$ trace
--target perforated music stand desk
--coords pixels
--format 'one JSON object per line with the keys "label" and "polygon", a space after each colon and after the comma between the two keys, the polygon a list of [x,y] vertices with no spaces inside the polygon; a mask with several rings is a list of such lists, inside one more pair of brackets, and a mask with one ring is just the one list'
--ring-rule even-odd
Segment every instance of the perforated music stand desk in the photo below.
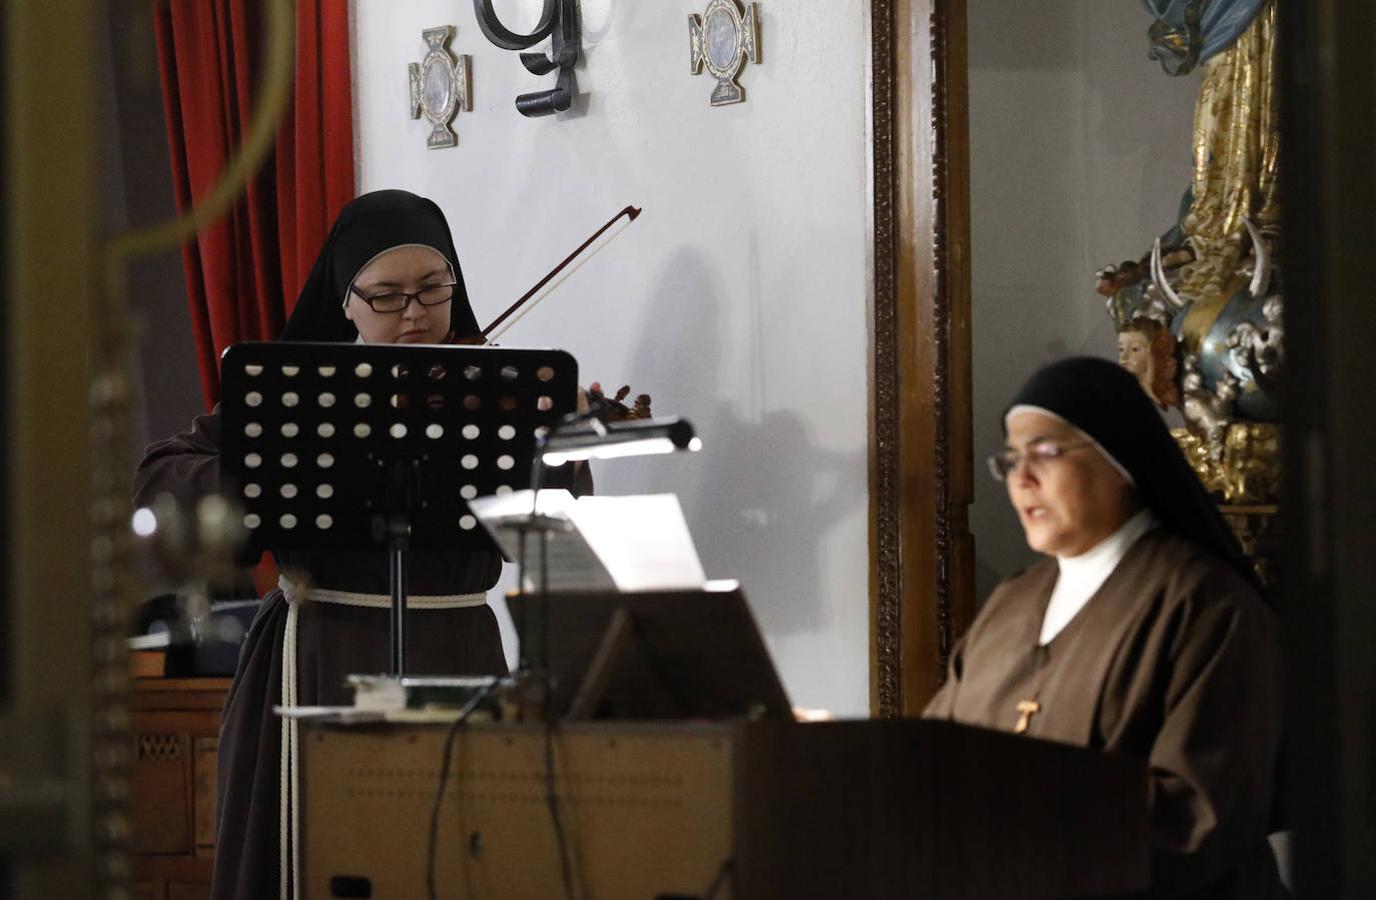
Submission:
{"label": "perforated music stand desk", "polygon": [[391,565],[393,675],[405,674],[406,555],[409,549],[456,550],[495,549],[469,509],[467,501],[479,496],[506,493],[529,485],[537,430],[551,427],[576,406],[577,362],[564,351],[440,345],[380,345],[276,342],[238,344],[222,358],[222,490],[242,507],[251,554],[267,550],[388,550]]}

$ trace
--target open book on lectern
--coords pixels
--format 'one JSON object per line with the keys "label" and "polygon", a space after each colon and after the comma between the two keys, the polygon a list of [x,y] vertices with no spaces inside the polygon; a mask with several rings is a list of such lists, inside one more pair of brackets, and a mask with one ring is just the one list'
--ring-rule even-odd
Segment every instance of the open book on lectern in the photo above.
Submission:
{"label": "open book on lectern", "polygon": [[[521,534],[526,529],[524,558],[527,583],[533,585],[544,581],[548,591],[615,591],[632,592],[701,589],[707,582],[677,497],[673,494],[574,497],[565,489],[541,489],[534,509],[530,490],[472,499],[470,509],[510,560],[521,559]],[[527,528],[534,511],[547,525],[539,531]],[[547,566],[542,554],[548,548]]]}

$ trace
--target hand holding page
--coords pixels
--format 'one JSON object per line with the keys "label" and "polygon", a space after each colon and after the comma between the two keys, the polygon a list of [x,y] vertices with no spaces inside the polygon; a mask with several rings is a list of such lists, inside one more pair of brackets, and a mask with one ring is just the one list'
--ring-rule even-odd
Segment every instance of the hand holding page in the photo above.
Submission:
{"label": "hand holding page", "polygon": [[[547,572],[550,590],[599,590],[640,591],[702,588],[706,579],[676,496],[672,494],[625,496],[588,496],[575,499],[565,490],[541,490],[538,502],[538,514],[567,522],[567,529],[548,532],[549,558]],[[531,492],[527,490],[507,495],[477,498],[469,503],[472,511],[509,558],[516,559],[520,552],[520,531],[532,512]],[[540,577],[543,565],[540,534],[532,529],[527,537],[526,562],[527,581]]]}

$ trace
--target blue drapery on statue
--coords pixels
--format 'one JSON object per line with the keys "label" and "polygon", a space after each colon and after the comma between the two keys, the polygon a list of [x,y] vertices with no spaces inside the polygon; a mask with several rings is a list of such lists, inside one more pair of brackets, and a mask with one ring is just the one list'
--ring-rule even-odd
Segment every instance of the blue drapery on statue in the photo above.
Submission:
{"label": "blue drapery on statue", "polygon": [[1186,74],[1198,64],[1227,49],[1252,22],[1266,0],[1142,0],[1143,5],[1157,20],[1149,31],[1152,41],[1151,58],[1159,61],[1167,73],[1173,75]]}

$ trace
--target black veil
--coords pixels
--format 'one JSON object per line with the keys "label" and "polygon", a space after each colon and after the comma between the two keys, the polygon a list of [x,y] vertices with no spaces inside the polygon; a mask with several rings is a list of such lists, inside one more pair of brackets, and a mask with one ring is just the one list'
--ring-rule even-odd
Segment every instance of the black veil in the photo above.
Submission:
{"label": "black veil", "polygon": [[451,234],[443,213],[433,201],[401,190],[383,190],[364,194],[347,203],[336,219],[280,336],[280,340],[350,342],[357,338],[357,330],[342,312],[345,294],[357,273],[378,254],[394,247],[413,244],[428,246],[440,253],[452,268],[457,283],[450,307],[450,330],[457,336],[476,334],[479,329],[469,301]]}
{"label": "black veil", "polygon": [[1149,397],[1130,373],[1111,361],[1088,357],[1072,357],[1052,363],[1034,373],[1014,398],[1008,409],[1022,405],[1039,407],[1057,415],[1091,437],[1133,477],[1139,498],[1165,527],[1209,550],[1260,590],[1255,573],[1217,507],[1186,460]]}

